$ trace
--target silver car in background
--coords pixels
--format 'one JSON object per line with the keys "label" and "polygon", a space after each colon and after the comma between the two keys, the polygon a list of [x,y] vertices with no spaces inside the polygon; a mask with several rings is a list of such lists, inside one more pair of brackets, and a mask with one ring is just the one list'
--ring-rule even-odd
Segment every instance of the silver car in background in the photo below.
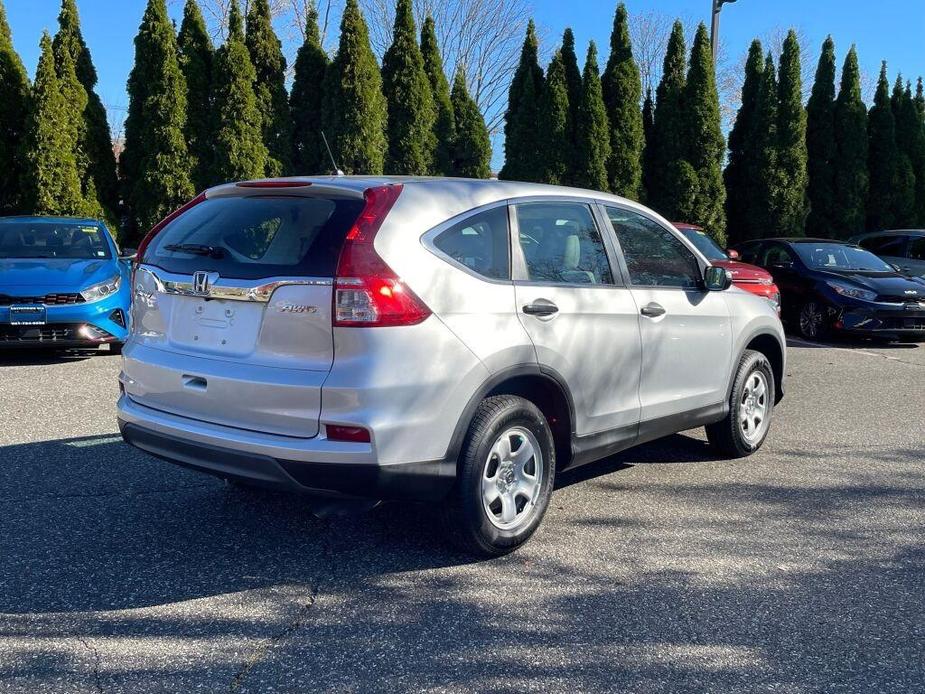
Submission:
{"label": "silver car in background", "polygon": [[762,446],[784,386],[785,344],[781,323],[769,302],[737,289],[663,218],[628,200],[592,191],[510,182],[388,177],[315,177],[237,183],[210,189],[156,227],[141,246],[133,281],[133,331],[124,349],[118,417],[125,441],[160,458],[239,482],[343,498],[431,500],[443,505],[449,533],[466,550],[485,557],[510,552],[528,539],[542,520],[558,473],[678,431],[705,425],[711,444],[728,457],[748,456]]}

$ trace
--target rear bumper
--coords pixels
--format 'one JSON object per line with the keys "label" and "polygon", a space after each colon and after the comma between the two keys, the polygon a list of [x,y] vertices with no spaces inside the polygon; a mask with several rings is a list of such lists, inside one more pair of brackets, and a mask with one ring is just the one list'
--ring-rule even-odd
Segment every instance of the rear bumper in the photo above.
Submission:
{"label": "rear bumper", "polygon": [[293,439],[219,427],[151,410],[135,403],[123,394],[118,403],[118,424],[124,440],[131,445],[165,461],[226,479],[234,479],[273,489],[329,497],[364,498],[382,500],[437,500],[448,494],[455,480],[456,466],[454,461],[441,460],[383,465],[376,462],[368,445],[333,442],[322,439]]}

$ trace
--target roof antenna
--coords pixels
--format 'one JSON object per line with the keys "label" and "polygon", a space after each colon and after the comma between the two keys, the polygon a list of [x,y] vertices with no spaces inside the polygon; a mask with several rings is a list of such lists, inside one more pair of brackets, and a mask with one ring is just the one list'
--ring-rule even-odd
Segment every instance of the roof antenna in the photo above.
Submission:
{"label": "roof antenna", "polygon": [[330,159],[336,176],[344,176],[344,172],[338,168],[332,152],[324,132],[322,129],[321,134]]}

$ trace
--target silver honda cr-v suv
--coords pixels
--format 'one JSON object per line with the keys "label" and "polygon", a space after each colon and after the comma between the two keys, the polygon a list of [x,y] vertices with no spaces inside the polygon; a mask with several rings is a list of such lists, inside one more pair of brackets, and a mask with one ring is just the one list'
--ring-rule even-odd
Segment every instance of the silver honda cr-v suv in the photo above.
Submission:
{"label": "silver honda cr-v suv", "polygon": [[664,219],[637,204],[604,193],[514,182],[374,177],[318,177],[229,184],[207,191],[154,228],[142,244],[134,273],[132,333],[125,347],[118,420],[126,442],[164,459],[234,481],[344,498],[437,500],[445,507],[448,531],[466,550],[485,555],[505,554],[526,541],[542,520],[558,473],[662,436],[704,425],[712,445],[728,456],[747,456],[761,447],[784,387],[784,334],[774,305],[736,288]]}

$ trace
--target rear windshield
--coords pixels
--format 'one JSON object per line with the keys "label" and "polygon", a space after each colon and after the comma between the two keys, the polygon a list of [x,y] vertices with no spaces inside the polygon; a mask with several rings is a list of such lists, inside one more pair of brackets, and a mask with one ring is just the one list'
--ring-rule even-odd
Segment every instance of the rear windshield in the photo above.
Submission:
{"label": "rear windshield", "polygon": [[97,224],[72,221],[52,222],[45,220],[30,221],[9,220],[0,222],[0,259],[11,259],[59,258],[66,259],[107,259],[111,257],[110,247],[105,237],[105,233]]}
{"label": "rear windshield", "polygon": [[172,222],[156,236],[144,257],[144,262],[180,274],[191,274],[197,271],[217,272],[224,278],[257,279],[280,276],[333,277],[345,236],[364,206],[361,199],[324,197],[249,196],[210,199],[200,203]]}

